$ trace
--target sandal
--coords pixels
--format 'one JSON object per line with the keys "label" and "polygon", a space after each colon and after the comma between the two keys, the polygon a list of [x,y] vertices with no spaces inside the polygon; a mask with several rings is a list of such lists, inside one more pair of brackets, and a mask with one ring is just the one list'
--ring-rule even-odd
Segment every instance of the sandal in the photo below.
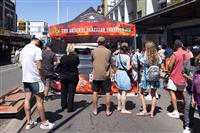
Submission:
{"label": "sandal", "polygon": [[149,116],[150,114],[146,112],[140,112],[135,115],[139,116]]}
{"label": "sandal", "polygon": [[149,112],[150,118],[154,118],[154,114],[150,113]]}
{"label": "sandal", "polygon": [[92,114],[95,116],[97,116],[98,113],[94,111],[92,111]]}
{"label": "sandal", "polygon": [[120,109],[118,106],[117,111],[121,111],[121,107]]}
{"label": "sandal", "polygon": [[125,114],[132,114],[132,112],[127,110],[123,110],[125,111],[120,111],[120,113]]}
{"label": "sandal", "polygon": [[106,116],[108,117],[112,115],[112,112],[108,111],[110,112],[106,112]]}

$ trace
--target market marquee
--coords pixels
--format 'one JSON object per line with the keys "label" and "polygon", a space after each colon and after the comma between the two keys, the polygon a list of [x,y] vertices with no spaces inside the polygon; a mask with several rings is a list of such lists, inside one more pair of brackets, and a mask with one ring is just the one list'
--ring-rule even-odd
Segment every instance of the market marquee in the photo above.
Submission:
{"label": "market marquee", "polygon": [[116,21],[111,20],[102,15],[97,12],[92,8],[90,8],[84,12],[77,17],[73,20],[69,22],[57,25],[51,26],[50,29],[50,36],[53,38],[60,38],[64,40],[68,40],[72,38],[79,37],[77,38],[86,37],[95,37],[99,36],[114,37],[134,37],[136,34],[136,28],[134,24],[130,24],[122,22]]}

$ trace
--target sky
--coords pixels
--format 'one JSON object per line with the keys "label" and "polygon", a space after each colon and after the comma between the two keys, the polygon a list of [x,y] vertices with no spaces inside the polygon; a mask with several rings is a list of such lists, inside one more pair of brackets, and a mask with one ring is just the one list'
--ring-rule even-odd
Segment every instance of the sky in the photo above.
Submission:
{"label": "sky", "polygon": [[[44,21],[48,23],[50,25],[49,26],[58,24],[57,23],[57,0],[16,0],[16,10],[18,18],[18,20],[37,21]],[[71,20],[80,14],[84,11],[88,9],[90,7],[94,7],[92,8],[96,9],[98,5],[101,5],[101,0],[59,0],[60,2],[60,17],[59,22],[62,23],[67,22]]]}

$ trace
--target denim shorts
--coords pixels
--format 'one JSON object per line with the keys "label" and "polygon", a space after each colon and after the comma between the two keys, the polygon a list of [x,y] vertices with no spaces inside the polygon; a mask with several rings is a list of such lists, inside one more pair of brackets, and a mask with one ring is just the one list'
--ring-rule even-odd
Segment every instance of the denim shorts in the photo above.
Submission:
{"label": "denim shorts", "polygon": [[28,83],[24,82],[24,91],[26,92],[30,92],[36,94],[40,93],[39,92],[39,83],[37,82],[32,83]]}
{"label": "denim shorts", "polygon": [[110,79],[106,80],[93,80],[92,83],[92,90],[96,92],[100,92],[100,90],[106,92],[110,92],[111,90],[112,83]]}

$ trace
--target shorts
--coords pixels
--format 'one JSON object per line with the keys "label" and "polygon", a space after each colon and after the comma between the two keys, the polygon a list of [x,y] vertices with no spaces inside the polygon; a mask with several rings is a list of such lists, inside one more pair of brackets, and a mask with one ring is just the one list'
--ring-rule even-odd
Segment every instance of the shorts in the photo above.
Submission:
{"label": "shorts", "polygon": [[44,80],[44,84],[46,87],[50,87],[52,80],[51,78],[47,78]]}
{"label": "shorts", "polygon": [[109,92],[111,92],[111,87],[112,83],[110,79],[108,80],[93,80],[92,83],[92,89],[93,91],[98,92],[102,89],[102,91]]}
{"label": "shorts", "polygon": [[175,91],[184,91],[184,90],[186,87],[186,85],[175,85],[173,81],[170,79],[168,80],[167,89]]}
{"label": "shorts", "polygon": [[30,92],[36,94],[40,93],[39,92],[39,83],[37,82],[32,83],[28,83],[24,82],[24,91],[26,92]]}

